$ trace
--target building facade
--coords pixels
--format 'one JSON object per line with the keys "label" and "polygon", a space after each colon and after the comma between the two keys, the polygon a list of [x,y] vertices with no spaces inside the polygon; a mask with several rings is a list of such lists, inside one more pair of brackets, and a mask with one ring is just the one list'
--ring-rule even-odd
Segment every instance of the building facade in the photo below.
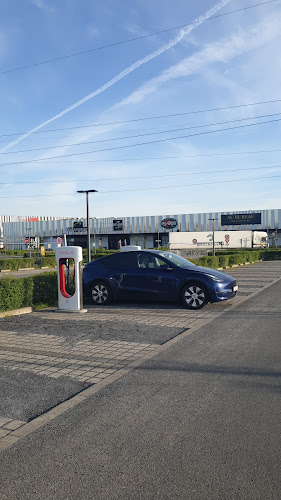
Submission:
{"label": "building facade", "polygon": [[[281,244],[281,209],[271,209],[267,210],[261,210],[226,212],[219,212],[188,214],[165,214],[154,216],[144,216],[112,218],[90,218],[91,248],[100,247],[111,249],[115,249],[122,245],[139,245],[143,248],[150,248],[168,245],[168,231],[190,231],[233,230],[262,230],[268,232],[270,244],[274,246]],[[27,248],[28,240],[44,245],[48,249],[54,249],[62,239],[62,245],[66,238],[68,245],[77,245],[86,248],[87,244],[87,224],[86,219],[44,217],[46,218],[29,218],[5,221],[2,223],[3,243],[6,248]]]}

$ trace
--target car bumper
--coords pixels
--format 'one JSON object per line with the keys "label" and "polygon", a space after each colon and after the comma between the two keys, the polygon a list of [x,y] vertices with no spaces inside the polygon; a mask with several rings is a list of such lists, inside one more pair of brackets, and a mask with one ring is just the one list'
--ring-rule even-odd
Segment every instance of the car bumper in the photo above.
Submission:
{"label": "car bumper", "polygon": [[234,282],[226,283],[217,283],[212,295],[211,300],[215,302],[216,301],[220,301],[229,299],[234,298],[237,294],[238,290],[238,286],[235,280]]}

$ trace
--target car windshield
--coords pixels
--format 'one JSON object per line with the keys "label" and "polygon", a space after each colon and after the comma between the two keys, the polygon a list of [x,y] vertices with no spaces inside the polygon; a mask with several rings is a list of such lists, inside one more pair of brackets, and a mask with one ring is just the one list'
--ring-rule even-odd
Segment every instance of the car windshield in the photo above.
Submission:
{"label": "car windshield", "polygon": [[158,254],[159,255],[167,259],[173,264],[178,267],[185,268],[195,267],[197,266],[186,259],[185,259],[175,254],[168,252],[157,252]]}

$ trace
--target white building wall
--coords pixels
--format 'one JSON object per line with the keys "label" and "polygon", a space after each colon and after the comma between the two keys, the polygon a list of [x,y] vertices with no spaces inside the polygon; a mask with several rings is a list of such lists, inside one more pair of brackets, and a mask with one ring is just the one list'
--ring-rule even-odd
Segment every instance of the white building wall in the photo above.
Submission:
{"label": "white building wall", "polygon": [[[281,230],[281,209],[274,209],[272,210],[260,210],[223,212],[223,214],[252,213],[261,213],[261,224],[257,225],[251,225],[221,226],[221,212],[214,212],[194,214],[167,214],[138,217],[115,217],[123,220],[123,228],[120,232],[113,230],[113,217],[92,219],[90,221],[91,234],[102,235],[102,246],[107,248],[108,242],[107,234],[131,234],[130,243],[143,245],[143,234],[146,234],[146,247],[148,248],[152,239],[152,234],[159,232],[168,236],[169,230],[162,228],[160,224],[162,220],[168,217],[175,218],[178,222],[178,226],[173,230],[190,231],[212,231],[212,221],[207,219],[218,219],[214,221],[215,230],[270,230],[272,231]],[[63,237],[63,234],[74,235],[79,233],[73,230],[73,223],[78,220],[83,222],[84,227],[80,233],[81,235],[86,235],[86,220],[84,219],[45,217],[39,217],[40,221],[31,221],[29,216],[25,217],[13,216],[0,216],[0,236],[4,239],[9,240],[10,244],[17,243],[17,249],[20,242],[24,243],[24,238],[29,236],[34,237],[37,235],[44,239],[45,244],[51,244],[52,248],[56,245],[56,237]]]}

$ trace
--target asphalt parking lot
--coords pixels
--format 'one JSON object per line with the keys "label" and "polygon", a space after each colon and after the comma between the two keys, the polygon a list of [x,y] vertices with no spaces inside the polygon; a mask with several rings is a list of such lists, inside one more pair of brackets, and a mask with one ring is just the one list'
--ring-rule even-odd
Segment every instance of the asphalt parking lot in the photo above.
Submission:
{"label": "asphalt parking lot", "polygon": [[31,429],[30,424],[45,416],[57,408],[61,408],[61,412],[68,408],[67,403],[75,404],[88,395],[133,369],[138,365],[178,340],[183,336],[205,325],[222,315],[227,311],[233,310],[247,299],[261,292],[281,277],[281,261],[255,263],[226,271],[238,280],[239,294],[235,299],[220,303],[211,304],[199,311],[189,311],[177,305],[163,304],[121,303],[99,308],[87,304],[88,314],[78,314],[56,313],[54,308],[21,316],[13,316],[0,319],[0,450],[13,443]]}

